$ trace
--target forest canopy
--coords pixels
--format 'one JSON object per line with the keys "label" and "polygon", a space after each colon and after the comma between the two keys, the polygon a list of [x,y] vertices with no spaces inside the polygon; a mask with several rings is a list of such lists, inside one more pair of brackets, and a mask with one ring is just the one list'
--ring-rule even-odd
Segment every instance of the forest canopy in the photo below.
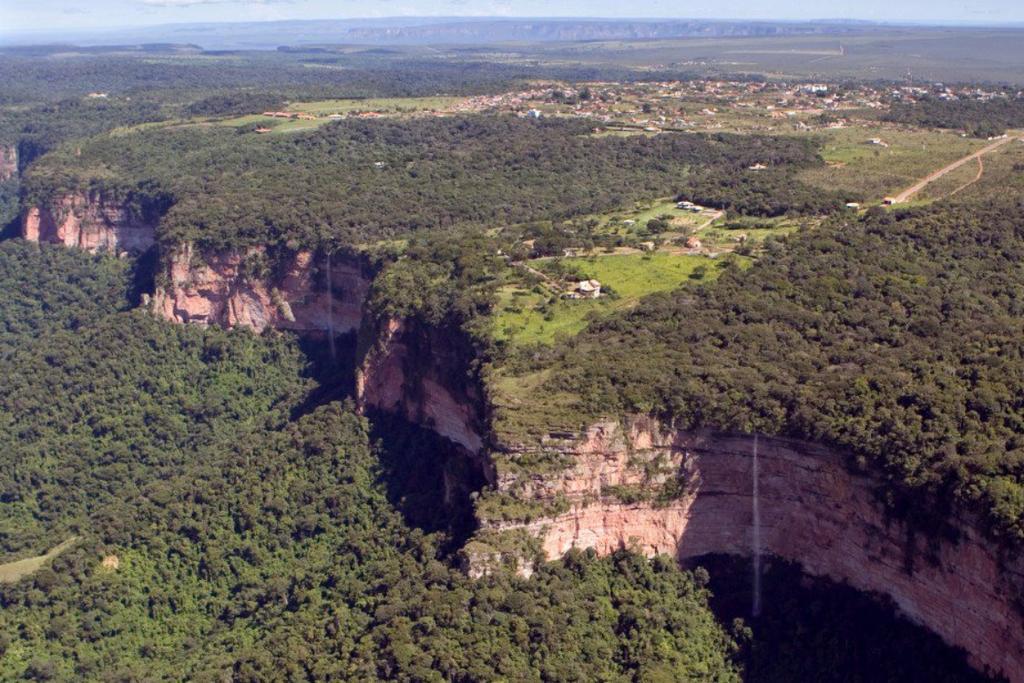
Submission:
{"label": "forest canopy", "polygon": [[1009,201],[983,204],[946,204],[897,214],[876,210],[861,218],[838,219],[782,243],[769,242],[766,253],[751,270],[728,269],[714,285],[689,287],[674,293],[651,296],[633,311],[592,323],[584,333],[552,352],[540,366],[550,368],[549,392],[568,391],[582,420],[595,410],[660,414],[681,427],[708,426],[727,430],[784,434],[835,445],[859,455],[861,467],[885,476],[887,500],[923,522],[940,525],[953,503],[983,508],[995,534],[1011,541],[1024,541],[1024,347],[1024,207]]}
{"label": "forest canopy", "polygon": [[[564,219],[620,207],[635,200],[678,192],[692,173],[699,187],[729,182],[754,164],[768,163],[751,192],[729,202],[730,208],[767,215],[790,212],[824,213],[841,207],[841,197],[802,185],[793,177],[796,170],[822,163],[812,143],[803,140],[759,136],[666,134],[653,137],[594,137],[586,122],[482,116],[410,121],[346,121],[328,125],[312,133],[283,136],[253,136],[232,129],[192,127],[141,131],[128,136],[100,137],[47,156],[25,177],[25,198],[34,203],[73,190],[128,194],[144,186],[174,197],[173,206],[161,222],[161,240],[172,244],[191,240],[211,249],[259,244],[282,245],[361,244],[425,229],[470,225],[496,227],[539,219]],[[788,190],[766,205],[763,184]]]}

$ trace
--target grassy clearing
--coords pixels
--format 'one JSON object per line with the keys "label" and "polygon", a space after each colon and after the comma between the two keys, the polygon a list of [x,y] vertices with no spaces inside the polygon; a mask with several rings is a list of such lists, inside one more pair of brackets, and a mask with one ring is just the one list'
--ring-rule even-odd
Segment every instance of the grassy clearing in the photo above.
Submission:
{"label": "grassy clearing", "polygon": [[309,102],[293,102],[284,109],[291,112],[302,112],[315,115],[317,119],[305,120],[294,120],[263,116],[259,113],[236,117],[220,121],[220,125],[238,127],[260,125],[271,129],[272,134],[291,133],[312,130],[333,120],[328,116],[335,115],[348,115],[366,112],[373,112],[385,115],[411,114],[428,111],[444,110],[460,102],[464,98],[450,97],[425,97],[417,98],[334,99]]}
{"label": "grassy clearing", "polygon": [[997,196],[1011,196],[1024,190],[1024,142],[1013,142],[984,157],[985,170],[982,177],[979,181],[964,189],[956,198],[970,198],[974,199]]}
{"label": "grassy clearing", "polygon": [[[895,194],[936,170],[981,148],[987,143],[981,140],[961,137],[958,133],[900,129],[892,127],[858,127],[820,131],[822,145],[821,154],[829,166],[809,170],[801,173],[801,180],[822,188],[844,190],[865,201],[880,201],[883,197]],[[886,142],[887,147],[867,143],[874,137]]]}
{"label": "grassy clearing", "polygon": [[[521,285],[509,285],[499,291],[499,302],[493,324],[496,338],[514,345],[553,344],[560,336],[570,337],[583,330],[591,319],[633,306],[642,297],[653,293],[674,290],[687,281],[714,278],[721,263],[701,256],[677,255],[656,252],[651,254],[610,255],[564,259],[559,262],[565,267],[577,270],[582,277],[598,279],[605,288],[614,291],[614,296],[604,296],[596,300],[574,300],[562,299],[540,287],[530,289]],[[552,261],[534,264],[545,269],[552,269]],[[702,265],[706,270],[702,277],[698,270]]]}
{"label": "grassy clearing", "polygon": [[436,97],[400,98],[342,99],[335,99],[310,102],[296,102],[288,105],[287,111],[304,112],[325,116],[333,113],[344,114],[359,112],[375,112],[387,114],[410,113],[422,111],[442,110],[461,102],[463,97]]}
{"label": "grassy clearing", "polygon": [[31,575],[77,542],[78,537],[71,537],[55,547],[45,554],[38,556],[15,561],[0,565],[0,583],[14,583],[27,576]]}
{"label": "grassy clearing", "polygon": [[[762,218],[743,217],[717,220],[696,233],[705,248],[715,250],[730,250],[738,245],[737,239],[739,235],[745,235],[748,243],[759,243],[769,236],[783,236],[791,234],[800,229],[802,221],[786,217],[770,218],[766,219]],[[813,220],[803,219],[804,223],[813,224]]]}
{"label": "grassy clearing", "polygon": [[[636,203],[631,209],[624,209],[586,217],[582,221],[597,220],[596,232],[602,234],[612,234],[625,236],[646,235],[646,226],[649,221],[666,215],[671,216],[669,231],[674,232],[682,232],[698,227],[704,223],[708,217],[702,214],[694,214],[677,209],[675,200],[670,198],[660,198],[652,201]],[[628,225],[626,221],[634,221]]]}

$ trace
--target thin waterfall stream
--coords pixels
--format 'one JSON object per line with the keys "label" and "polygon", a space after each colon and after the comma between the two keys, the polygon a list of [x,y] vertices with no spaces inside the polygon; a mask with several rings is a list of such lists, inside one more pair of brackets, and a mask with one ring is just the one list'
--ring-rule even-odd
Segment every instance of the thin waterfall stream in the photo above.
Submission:
{"label": "thin waterfall stream", "polygon": [[333,289],[331,259],[331,253],[329,249],[326,253],[326,271],[327,295],[327,315],[328,341],[329,351],[332,363],[336,363],[336,351],[334,330],[333,317]]}
{"label": "thin waterfall stream", "polygon": [[753,442],[752,467],[752,543],[753,565],[753,593],[751,611],[752,616],[756,618],[761,614],[761,522],[759,492],[759,481],[758,436],[755,432]]}

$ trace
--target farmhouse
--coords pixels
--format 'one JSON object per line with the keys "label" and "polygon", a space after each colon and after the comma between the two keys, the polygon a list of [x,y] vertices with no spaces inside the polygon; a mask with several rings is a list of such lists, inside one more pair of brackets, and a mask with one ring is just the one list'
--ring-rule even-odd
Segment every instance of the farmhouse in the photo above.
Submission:
{"label": "farmhouse", "polygon": [[574,299],[598,299],[601,295],[601,283],[593,279],[579,281],[571,291],[565,295],[565,298]]}

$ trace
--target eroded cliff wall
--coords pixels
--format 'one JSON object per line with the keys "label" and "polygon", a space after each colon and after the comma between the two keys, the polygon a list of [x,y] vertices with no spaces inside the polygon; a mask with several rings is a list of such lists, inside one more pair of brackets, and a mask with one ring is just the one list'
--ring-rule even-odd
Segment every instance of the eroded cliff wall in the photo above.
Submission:
{"label": "eroded cliff wall", "polygon": [[8,144],[0,144],[0,182],[6,181],[18,174],[19,165],[18,156],[18,149],[16,145]]}
{"label": "eroded cliff wall", "polygon": [[[910,618],[967,651],[976,667],[1003,674],[1016,683],[1024,679],[1024,565],[1019,556],[1006,556],[979,532],[973,519],[953,519],[957,538],[939,540],[912,535],[904,524],[890,517],[877,500],[873,480],[850,472],[843,455],[820,446],[787,439],[757,438],[762,552],[801,563],[808,572],[845,582],[860,590],[887,595]],[[554,440],[544,447],[559,449],[572,458],[570,468],[545,478],[505,476],[498,485],[520,498],[543,500],[560,496],[569,501],[568,512],[523,524],[494,523],[491,530],[525,529],[539,539],[546,557],[557,558],[571,548],[594,548],[601,554],[631,546],[647,554],[668,553],[682,560],[710,553],[749,555],[753,549],[752,501],[754,437],[670,430],[652,419],[636,418],[623,427],[613,421],[596,424],[577,439]]]}
{"label": "eroded cliff wall", "polygon": [[140,253],[150,248],[155,242],[157,217],[133,210],[129,203],[120,199],[113,199],[98,191],[65,194],[47,202],[28,207],[22,215],[21,234],[25,240],[61,244],[94,252],[101,251]]}
{"label": "eroded cliff wall", "polygon": [[229,327],[244,326],[259,332],[269,328],[309,332],[341,334],[357,330],[361,325],[363,303],[371,280],[357,259],[334,258],[329,264],[325,257],[304,250],[284,257],[267,272],[253,273],[252,263],[267,264],[266,249],[258,248],[201,254],[190,244],[186,244],[169,257],[162,279],[153,296],[153,311],[167,320],[183,323],[213,324]]}
{"label": "eroded cliff wall", "polygon": [[374,323],[374,330],[368,331],[366,349],[357,371],[356,384],[357,402],[361,409],[374,409],[400,414],[410,421],[431,429],[464,448],[470,455],[484,457],[485,403],[480,384],[469,369],[473,351],[467,339],[459,331],[442,329],[411,320],[385,318]]}

